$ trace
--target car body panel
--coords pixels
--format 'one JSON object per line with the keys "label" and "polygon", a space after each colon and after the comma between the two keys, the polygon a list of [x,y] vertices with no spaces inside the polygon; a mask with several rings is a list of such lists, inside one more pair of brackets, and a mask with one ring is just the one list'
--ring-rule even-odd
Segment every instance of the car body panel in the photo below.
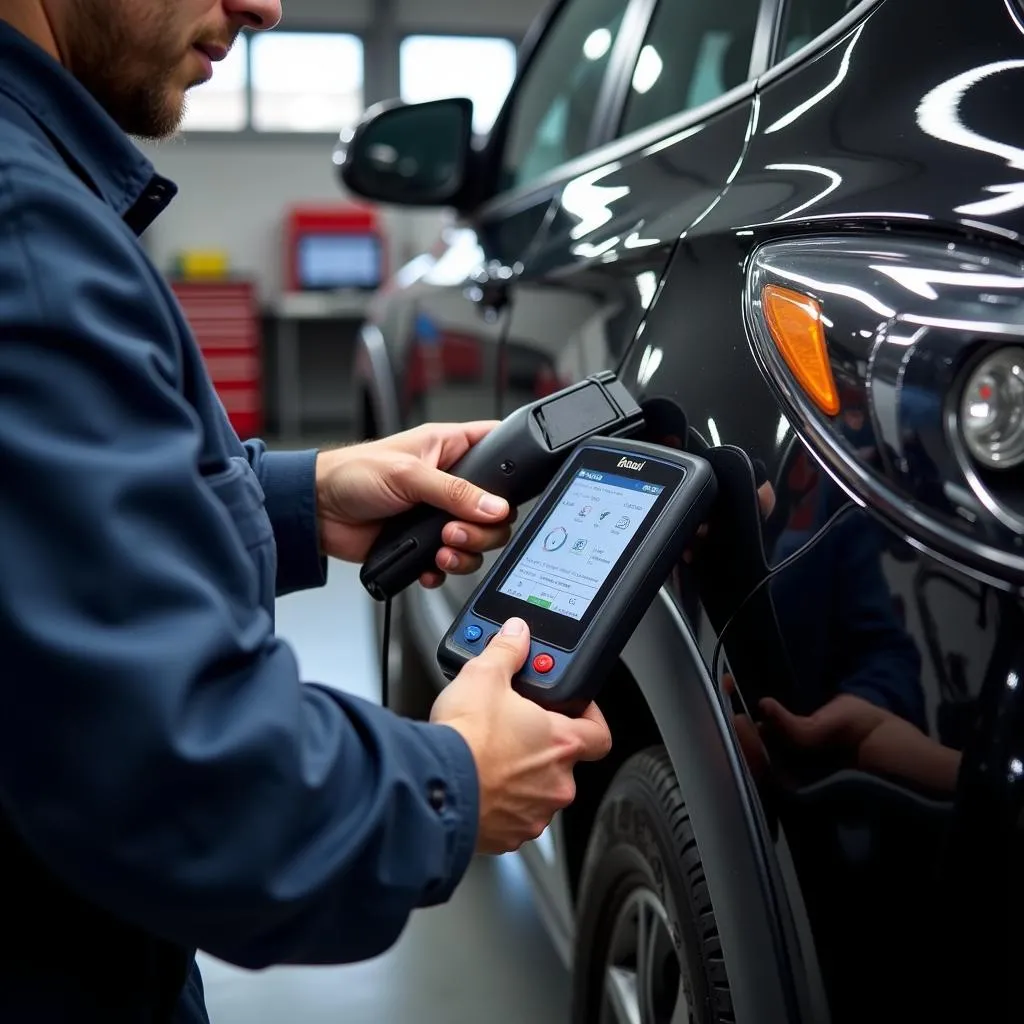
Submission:
{"label": "car body panel", "polygon": [[815,1006],[813,949],[801,947],[787,906],[780,868],[758,809],[758,797],[749,780],[736,746],[722,740],[729,735],[729,724],[718,692],[701,658],[691,629],[678,604],[663,591],[634,633],[623,652],[622,661],[638,685],[660,729],[677,775],[700,847],[708,887],[714,901],[716,923],[728,967],[735,1019],[778,1023],[809,1019]]}
{"label": "car body panel", "polygon": [[[814,434],[783,404],[786,382],[759,355],[743,303],[759,253],[786,239],[878,239],[879,252],[914,243],[947,255],[990,252],[1024,277],[1024,23],[1014,0],[932,5],[919,0],[856,4],[834,28],[721,100],[617,141],[609,113],[603,146],[560,170],[537,193],[528,244],[499,261],[520,260],[503,320],[505,360],[485,358],[497,413],[598,369],[615,368],[638,399],[678,413],[657,423],[662,435],[715,459],[731,514],[717,521],[731,536],[708,547],[723,561],[676,572],[622,654],[622,662],[654,716],[693,812],[739,1020],[1019,1020],[1020,987],[1011,984],[1023,908],[1019,883],[1024,777],[1024,619],[1019,590],[967,573],[886,517],[864,508],[867,498],[835,473]],[[749,717],[767,697],[807,716],[842,697],[859,698],[924,731],[851,760],[843,735],[827,734],[812,748],[765,746]],[[561,952],[571,950],[573,895],[563,818],[525,853]],[[441,593],[404,595],[427,661],[465,592],[448,586]],[[402,343],[371,336],[359,373],[403,372]],[[785,3],[765,0],[752,66],[773,49],[766,34],[782,23]],[[867,446],[870,417],[848,405],[840,418],[854,449]],[[736,693],[720,699],[709,674],[719,641]],[[774,508],[763,518],[757,511],[757,465],[774,490]],[[410,300],[390,297],[368,330],[380,329]],[[491,326],[474,328],[488,349],[502,340]],[[834,274],[831,285],[863,286]]]}
{"label": "car body panel", "polygon": [[[511,304],[512,314],[503,362],[505,370],[500,381],[500,414],[607,367],[615,367],[623,357],[652,302],[678,236],[708,209],[741,154],[748,130],[750,103],[723,111],[682,131],[673,131],[629,160],[606,165],[568,181],[557,195],[546,231],[532,248],[524,273],[516,280]],[[559,912],[563,933],[571,923],[572,904],[568,897],[563,857],[552,856],[547,841],[524,851],[536,883],[545,891],[544,903]],[[661,213],[654,199],[671,191],[681,199],[669,215]],[[547,839],[558,846],[558,828]],[[454,617],[463,598],[449,612]],[[532,503],[523,506],[522,519]]]}
{"label": "car body panel", "polygon": [[563,386],[598,370],[617,366],[632,343],[648,309],[655,300],[663,273],[679,237],[692,227],[716,201],[742,154],[750,123],[753,104],[741,102],[647,145],[631,158],[611,162],[567,181],[558,195],[547,232],[533,254],[530,278],[520,284],[519,301],[539,312],[523,322],[520,344],[551,365],[556,386]]}
{"label": "car body panel", "polygon": [[[776,621],[745,624],[724,643],[741,697],[778,696],[744,648],[760,647],[764,632],[779,632],[808,713],[838,693],[863,693],[864,680],[905,689],[890,701],[908,721],[920,720],[941,749],[910,756],[888,775],[843,767],[835,747],[796,785],[761,793],[797,866],[791,905],[804,904],[823,969],[834,1022],[946,1015],[954,1005],[1005,1020],[1011,996],[1002,951],[979,953],[975,938],[984,933],[1012,936],[1022,908],[1009,883],[1008,851],[1019,843],[1021,736],[1016,680],[1022,635],[1018,599],[950,568],[856,509],[821,538],[821,524],[847,499],[786,421],[749,347],[739,301],[751,252],[773,239],[858,231],[878,233],[880,251],[899,233],[943,247],[974,242],[1020,259],[1021,252],[1007,249],[1024,222],[1011,190],[1024,129],[999,94],[1021,95],[1024,40],[1004,4],[948,5],[940,12],[917,3],[881,3],[822,54],[760,90],[757,123],[741,166],[721,202],[680,246],[647,323],[643,342],[662,351],[654,374],[636,350],[622,371],[640,395],[666,392],[684,409],[692,428],[710,445],[735,445],[765,462],[784,515],[767,521],[762,538],[768,565],[805,548],[806,554],[770,586]],[[931,757],[957,757],[962,752],[959,789],[943,791]],[[967,963],[990,981],[981,992],[965,970]],[[935,34],[917,33],[927,13],[935,14]],[[906,60],[906,39],[916,36],[914,60]]]}

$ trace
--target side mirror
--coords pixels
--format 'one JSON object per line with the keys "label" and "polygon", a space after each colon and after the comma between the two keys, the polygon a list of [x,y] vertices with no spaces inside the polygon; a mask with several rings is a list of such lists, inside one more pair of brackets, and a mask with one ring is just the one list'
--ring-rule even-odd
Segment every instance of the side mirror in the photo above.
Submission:
{"label": "side mirror", "polygon": [[371,108],[353,131],[342,137],[335,149],[334,161],[339,167],[342,184],[353,194],[382,203],[418,206],[445,206],[454,204],[467,183],[472,136],[473,105],[469,99],[456,98],[408,105],[394,101]]}

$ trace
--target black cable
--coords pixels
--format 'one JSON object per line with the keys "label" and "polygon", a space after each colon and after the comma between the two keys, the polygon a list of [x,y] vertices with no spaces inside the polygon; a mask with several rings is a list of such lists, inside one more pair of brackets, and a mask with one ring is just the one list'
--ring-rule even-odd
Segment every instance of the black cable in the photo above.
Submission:
{"label": "black cable", "polygon": [[511,311],[507,307],[502,311],[503,321],[499,333],[496,349],[496,359],[498,371],[495,389],[495,401],[496,419],[504,419],[504,408],[507,386],[507,343],[509,338],[511,323]]}
{"label": "black cable", "polygon": [[391,603],[392,599],[389,595],[384,601],[382,633],[383,637],[381,656],[381,703],[383,707],[387,708],[389,697],[389,655],[391,620]]}
{"label": "black cable", "polygon": [[723,650],[724,639],[730,627],[751,600],[770,580],[814,549],[817,545],[838,521],[850,511],[860,508],[860,506],[851,501],[843,504],[829,517],[815,536],[807,543],[775,566],[755,585],[727,620],[718,635],[711,662],[711,674],[716,686],[719,684],[718,671],[718,663]]}

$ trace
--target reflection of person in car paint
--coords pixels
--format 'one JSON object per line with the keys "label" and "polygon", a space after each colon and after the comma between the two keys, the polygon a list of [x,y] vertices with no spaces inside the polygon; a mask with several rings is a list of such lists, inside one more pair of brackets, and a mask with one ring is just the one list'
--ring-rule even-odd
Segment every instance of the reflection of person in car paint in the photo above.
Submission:
{"label": "reflection of person in car paint", "polygon": [[[927,732],[920,655],[913,641],[901,623],[883,571],[884,530],[866,513],[856,509],[839,518],[808,552],[780,574],[770,585],[780,630],[787,645],[797,681],[800,706],[794,710],[811,711],[841,694],[854,695],[895,714]],[[773,565],[805,546],[847,499],[825,474],[816,471],[811,479],[809,459],[801,448],[790,471],[790,479],[810,480],[773,547]]]}
{"label": "reflection of person in car paint", "polygon": [[[758,702],[761,723],[756,726],[746,714],[732,715],[736,733],[746,760],[757,778],[767,767],[766,743],[809,753],[826,751],[848,766],[917,784],[943,794],[955,788],[961,754],[930,739],[927,733],[919,651],[900,622],[880,559],[888,539],[887,533],[869,514],[853,509],[838,520],[807,554],[781,573],[771,585],[777,618],[799,682],[804,682],[802,708],[787,708],[771,697]],[[810,541],[847,499],[798,444],[784,478],[789,505],[785,526],[773,546],[771,562],[774,566]],[[778,499],[770,482],[758,487],[758,502],[764,519],[770,520]],[[848,421],[851,443],[868,443],[863,431],[871,429],[861,418]],[[726,694],[734,692],[734,682],[728,674],[723,681]],[[679,438],[665,438],[660,442],[679,446]],[[706,525],[698,531],[698,541],[708,533]],[[688,551],[683,563],[692,561]]]}
{"label": "reflection of person in car paint", "polygon": [[[843,693],[809,715],[794,714],[774,698],[764,698],[758,703],[759,721],[756,725],[746,713],[732,714],[734,729],[745,759],[755,779],[760,781],[769,771],[769,751],[777,751],[784,745],[789,751],[816,754],[826,751],[843,766],[917,785],[941,795],[955,792],[961,761],[961,752],[942,745],[899,716],[859,697]],[[731,675],[723,678],[723,691],[730,697],[736,686]]]}
{"label": "reflection of person in car paint", "polygon": [[[919,652],[901,622],[880,561],[889,538],[884,528],[866,512],[851,510],[829,528],[812,550],[781,573],[771,585],[777,618],[797,676],[800,708],[787,708],[771,697],[759,702],[761,725],[756,727],[745,715],[735,716],[736,731],[752,768],[765,767],[765,742],[808,753],[828,752],[851,767],[915,783],[939,792],[951,792],[956,784],[961,755],[928,738]],[[784,478],[790,502],[786,523],[773,546],[771,562],[776,565],[809,542],[848,499],[817,467],[800,444]],[[848,445],[868,462],[876,452],[873,430],[856,397],[845,391],[840,428]],[[762,493],[761,506],[766,518],[775,504]],[[732,690],[732,679],[726,678],[726,691]]]}
{"label": "reflection of person in car paint", "polygon": [[833,753],[842,752],[851,767],[897,780],[913,782],[940,793],[952,793],[956,787],[961,758],[960,752],[936,742],[915,726],[895,714],[859,697],[844,693],[808,716],[795,715],[772,698],[764,698],[758,706],[763,717],[762,736],[770,744],[781,740],[794,748],[810,752],[826,749]]}
{"label": "reflection of person in car paint", "polygon": [[841,395],[842,413],[839,422],[840,431],[854,453],[863,461],[874,462],[877,456],[877,440],[864,404],[861,392],[848,387],[842,390]]}

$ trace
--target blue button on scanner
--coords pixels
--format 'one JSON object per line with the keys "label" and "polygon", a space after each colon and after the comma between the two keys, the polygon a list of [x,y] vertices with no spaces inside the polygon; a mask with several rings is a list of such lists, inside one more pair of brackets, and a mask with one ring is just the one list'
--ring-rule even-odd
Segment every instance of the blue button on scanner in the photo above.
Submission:
{"label": "blue button on scanner", "polygon": [[479,641],[482,635],[482,630],[480,626],[476,625],[467,625],[464,630],[464,637],[467,642],[472,643]]}

